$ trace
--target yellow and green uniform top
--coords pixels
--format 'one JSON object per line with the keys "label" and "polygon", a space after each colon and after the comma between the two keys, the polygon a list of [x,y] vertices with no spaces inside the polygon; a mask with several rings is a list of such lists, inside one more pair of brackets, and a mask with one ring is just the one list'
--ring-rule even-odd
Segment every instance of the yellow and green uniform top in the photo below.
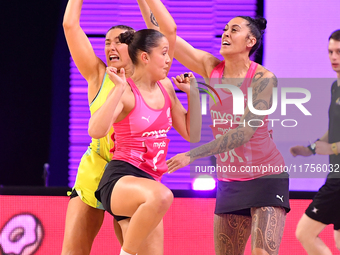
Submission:
{"label": "yellow and green uniform top", "polygon": [[[111,161],[112,157],[112,154],[110,153],[110,149],[112,149],[114,144],[111,138],[111,136],[113,133],[113,128],[112,126],[107,136],[100,139],[96,139],[92,138],[92,140],[89,147],[90,147],[93,152],[95,152],[107,161]],[[110,80],[108,75],[105,72],[105,74],[102,85],[97,95],[90,105],[90,111],[92,116],[94,112],[95,112],[103,105],[106,100],[109,93],[114,86],[114,83]]]}
{"label": "yellow and green uniform top", "polygon": [[[82,201],[92,207],[100,209],[104,209],[99,201],[95,198],[94,194],[98,186],[104,172],[107,164],[112,159],[112,155],[109,150],[112,149],[114,144],[111,138],[113,132],[113,128],[112,126],[107,136],[100,139],[96,139],[92,138],[92,140],[87,150],[82,157],[78,169],[76,179],[73,189],[76,191]],[[103,105],[106,100],[109,93],[114,86],[114,84],[109,78],[107,74],[105,74],[101,87],[97,95],[93,101],[90,106],[91,115],[96,111]]]}

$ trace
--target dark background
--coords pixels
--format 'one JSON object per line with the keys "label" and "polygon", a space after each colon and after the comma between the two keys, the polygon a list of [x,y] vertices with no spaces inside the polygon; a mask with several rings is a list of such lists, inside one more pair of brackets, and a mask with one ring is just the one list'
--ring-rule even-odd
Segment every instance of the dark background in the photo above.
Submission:
{"label": "dark background", "polygon": [[2,143],[0,147],[0,185],[7,186],[17,185],[34,186],[44,185],[43,174],[43,165],[49,162],[50,170],[49,184],[53,186],[67,186],[68,144],[69,83],[69,53],[62,30],[62,18],[67,2],[66,0],[40,0],[28,1],[12,0],[10,1],[1,1],[0,10],[1,38],[0,42],[1,50],[0,55],[1,65],[0,72],[1,76],[0,95],[1,102],[0,113],[1,123],[0,127]]}

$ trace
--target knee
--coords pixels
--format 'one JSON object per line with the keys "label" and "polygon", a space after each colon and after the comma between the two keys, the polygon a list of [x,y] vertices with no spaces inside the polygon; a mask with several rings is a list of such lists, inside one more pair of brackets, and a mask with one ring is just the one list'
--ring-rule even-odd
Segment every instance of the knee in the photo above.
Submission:
{"label": "knee", "polygon": [[152,195],[152,199],[150,200],[152,203],[156,208],[157,212],[161,213],[165,213],[168,210],[172,203],[174,198],[173,195],[173,194],[168,188],[164,189],[160,192],[156,192]]}
{"label": "knee", "polygon": [[306,238],[306,236],[304,232],[305,232],[303,228],[302,227],[298,225],[295,232],[295,236],[300,243],[301,243],[305,242]]}
{"label": "knee", "polygon": [[313,235],[304,228],[298,224],[297,229],[296,227],[295,235],[298,241],[303,245],[314,241],[316,237],[317,236],[313,237]]}

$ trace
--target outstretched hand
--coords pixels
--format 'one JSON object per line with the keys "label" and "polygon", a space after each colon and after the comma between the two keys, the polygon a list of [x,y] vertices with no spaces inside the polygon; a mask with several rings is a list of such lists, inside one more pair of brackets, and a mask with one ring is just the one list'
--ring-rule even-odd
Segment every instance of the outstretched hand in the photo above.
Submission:
{"label": "outstretched hand", "polygon": [[190,156],[186,155],[188,153],[181,153],[179,154],[178,154],[166,161],[166,162],[168,166],[168,173],[172,173],[179,169],[184,167],[190,164]]}
{"label": "outstretched hand", "polygon": [[290,149],[290,153],[295,157],[299,155],[304,156],[308,156],[312,155],[311,149],[310,151],[307,147],[298,145],[298,146],[291,147]]}
{"label": "outstretched hand", "polygon": [[114,67],[108,67],[107,66],[106,71],[110,79],[115,85],[116,86],[121,86],[124,88],[126,87],[127,83],[125,75],[125,69],[123,68],[120,69],[118,73],[118,69]]}
{"label": "outstretched hand", "polygon": [[176,78],[172,77],[173,82],[174,82],[177,87],[177,88],[186,93],[190,93],[190,90],[194,88],[197,89],[198,87],[197,81],[196,80],[194,76],[190,71],[189,73],[187,73],[176,76]]}

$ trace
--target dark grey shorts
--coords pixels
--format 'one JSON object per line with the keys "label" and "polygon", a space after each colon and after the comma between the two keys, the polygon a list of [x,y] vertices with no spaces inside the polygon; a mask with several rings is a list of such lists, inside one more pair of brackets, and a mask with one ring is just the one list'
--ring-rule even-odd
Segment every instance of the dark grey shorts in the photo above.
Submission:
{"label": "dark grey shorts", "polygon": [[250,216],[250,209],[256,207],[263,207],[272,206],[283,207],[288,212],[290,211],[289,198],[289,176],[286,172],[281,174],[262,177],[247,181],[231,181],[233,182],[218,181],[216,200],[215,214],[236,214]]}

